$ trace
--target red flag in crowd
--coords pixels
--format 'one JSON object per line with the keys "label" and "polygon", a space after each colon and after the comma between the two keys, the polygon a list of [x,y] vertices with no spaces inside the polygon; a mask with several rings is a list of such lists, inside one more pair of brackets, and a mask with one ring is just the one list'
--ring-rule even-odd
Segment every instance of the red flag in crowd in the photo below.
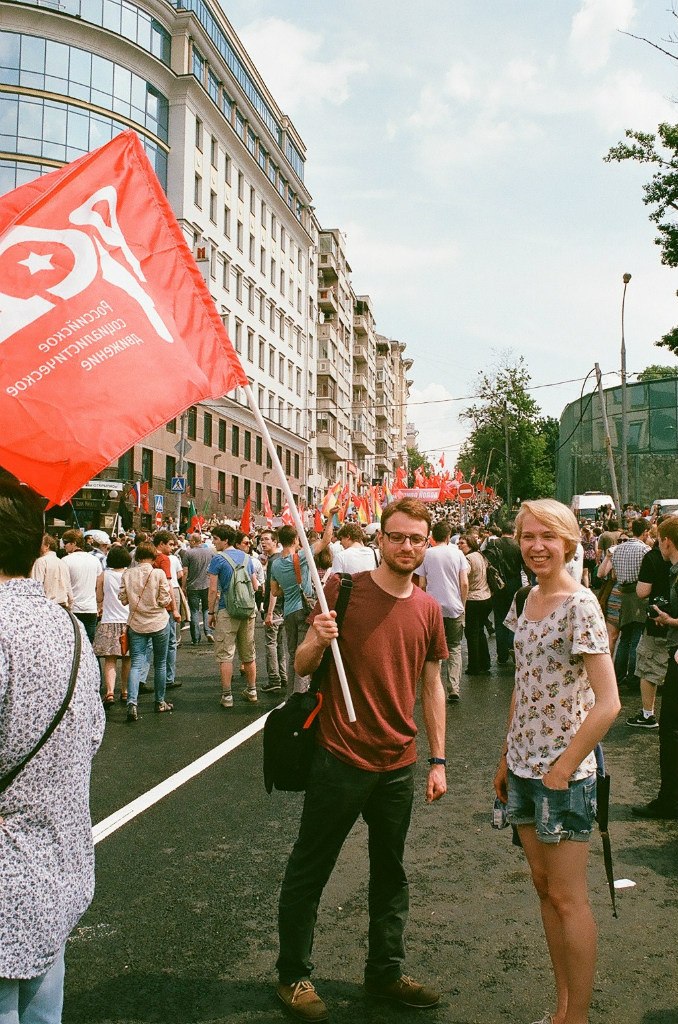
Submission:
{"label": "red flag in crowd", "polygon": [[324,528],[320,511],[316,508],[314,519],[314,530],[318,533],[322,533]]}
{"label": "red flag in crowd", "polygon": [[294,521],[290,510],[288,501],[286,499],[284,506],[282,510],[281,517],[283,524],[288,525],[293,525]]}
{"label": "red flag in crowd", "polygon": [[126,131],[101,148],[0,198],[0,423],[0,464],[56,503],[61,503],[140,439],[198,401],[223,395],[248,381],[166,197],[134,131]]}
{"label": "red flag in crowd", "polygon": [[251,523],[251,493],[247,498],[244,506],[239,527],[240,531],[248,535],[251,533],[252,526]]}
{"label": "red flag in crowd", "polygon": [[267,491],[264,491],[264,502],[263,500],[264,513],[268,527],[272,529],[273,521],[273,513],[271,508],[269,499]]}

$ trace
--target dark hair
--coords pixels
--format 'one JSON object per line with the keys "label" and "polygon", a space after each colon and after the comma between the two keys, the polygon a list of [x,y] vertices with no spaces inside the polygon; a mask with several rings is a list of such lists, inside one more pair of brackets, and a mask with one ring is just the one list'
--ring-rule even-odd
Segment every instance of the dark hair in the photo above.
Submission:
{"label": "dark hair", "polygon": [[471,550],[473,552],[479,551],[479,545],[477,537],[474,533],[467,532],[463,534],[461,539],[463,539],[466,544]]}
{"label": "dark hair", "polygon": [[431,535],[437,543],[441,543],[447,541],[451,535],[451,529],[447,521],[441,520],[434,524],[431,531]]}
{"label": "dark hair", "polygon": [[319,569],[325,570],[331,568],[333,561],[332,551],[328,548],[322,549],[314,555],[314,560],[317,567]]}
{"label": "dark hair", "polygon": [[278,538],[283,547],[287,547],[292,544],[297,536],[297,532],[296,527],[289,525],[283,525],[278,532]]}
{"label": "dark hair", "polygon": [[153,544],[156,545],[169,543],[172,539],[173,536],[170,531],[166,530],[161,530],[156,532],[153,536]]}
{"label": "dark hair", "polygon": [[110,549],[107,556],[107,567],[116,569],[121,568],[125,568],[130,565],[132,559],[129,550],[125,547],[118,544],[113,544]]}
{"label": "dark hair", "polygon": [[231,527],[224,525],[216,525],[211,532],[213,537],[226,542],[231,546],[233,546],[236,535],[235,530]]}
{"label": "dark hair", "polygon": [[382,535],[385,531],[389,520],[394,514],[399,512],[413,519],[426,522],[427,526],[427,533],[430,532],[431,522],[430,512],[425,504],[417,499],[408,498],[404,498],[391,503],[383,510],[381,520],[381,529]]}
{"label": "dark hair", "polygon": [[156,547],[152,543],[145,541],[139,544],[138,543],[135,553],[135,559],[138,563],[143,560],[155,560],[157,553]]}
{"label": "dark hair", "polygon": [[236,530],[235,535],[233,543],[236,547],[242,543],[245,539],[250,540],[249,534],[241,530]]}
{"label": "dark hair", "polygon": [[639,538],[650,529],[650,524],[647,519],[640,517],[633,520],[631,526],[631,530],[634,537]]}
{"label": "dark hair", "polygon": [[362,529],[360,525],[356,523],[344,523],[337,532],[337,538],[340,539],[347,538],[354,542],[364,542],[364,537]]}
{"label": "dark hair", "polygon": [[79,549],[84,550],[85,548],[85,539],[83,534],[80,530],[74,529],[70,529],[65,531],[61,538],[64,545],[68,543],[74,543]]}
{"label": "dark hair", "polygon": [[275,529],[271,528],[267,528],[262,530],[259,536],[259,541],[266,535],[270,536],[273,541],[277,543],[279,538],[278,533]]}
{"label": "dark hair", "polygon": [[43,518],[44,500],[34,490],[10,479],[0,480],[0,572],[11,577],[28,577],[35,561],[40,556],[44,527]]}

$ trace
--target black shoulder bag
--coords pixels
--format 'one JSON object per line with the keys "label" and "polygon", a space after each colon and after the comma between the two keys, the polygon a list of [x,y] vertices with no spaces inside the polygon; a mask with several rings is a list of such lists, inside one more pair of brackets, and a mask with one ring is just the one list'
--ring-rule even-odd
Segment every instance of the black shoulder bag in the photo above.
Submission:
{"label": "black shoulder bag", "polygon": [[72,621],[75,638],[75,642],[72,666],[67,692],[61,705],[45,732],[28,754],[12,769],[0,779],[0,793],[4,792],[14,781],[22,770],[39,751],[49,739],[61,721],[70,703],[75,687],[80,662],[81,650],[81,637],[78,621],[68,609],[67,613]]}
{"label": "black shoulder bag", "polygon": [[[320,664],[313,674],[309,690],[304,693],[293,693],[282,707],[277,708],[269,713],[263,731],[263,763],[264,781],[267,792],[271,793],[274,788],[283,791],[305,791],[314,749],[318,714],[322,705],[322,695],[320,688],[326,677],[332,653],[329,646],[324,652]],[[335,607],[337,625],[340,631],[353,584],[350,574],[341,574],[340,588]]]}

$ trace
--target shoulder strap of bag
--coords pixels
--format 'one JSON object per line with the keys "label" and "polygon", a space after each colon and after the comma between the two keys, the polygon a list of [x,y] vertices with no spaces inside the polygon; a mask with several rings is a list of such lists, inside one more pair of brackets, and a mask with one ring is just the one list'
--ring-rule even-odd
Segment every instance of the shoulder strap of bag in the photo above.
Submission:
{"label": "shoulder strap of bag", "polygon": [[302,581],[300,561],[298,553],[294,551],[292,558],[293,565],[295,576],[297,582],[300,587],[302,586]]}
{"label": "shoulder strap of bag", "polygon": [[523,611],[528,595],[532,588],[531,584],[526,586],[522,587],[517,591],[515,595],[516,614],[518,618]]}
{"label": "shoulder strap of bag", "polygon": [[21,762],[0,779],[0,793],[4,792],[13,782],[21,771],[39,751],[51,736],[61,721],[70,703],[75,687],[81,656],[81,636],[78,621],[70,611],[66,610],[72,622],[75,640],[72,667],[67,692],[61,705],[44,734]]}
{"label": "shoulder strap of bag", "polygon": [[152,575],[153,568],[152,566],[151,571],[148,575],[140,594],[137,603],[133,612],[128,615],[128,620],[127,624],[128,626],[138,609],[147,585]]}
{"label": "shoulder strap of bag", "polygon": [[[340,588],[334,608],[336,612],[336,622],[338,630],[340,631],[353,587],[353,581],[350,574],[342,573],[340,577]],[[312,694],[317,692],[324,679],[327,667],[332,656],[331,647],[327,647],[324,652],[320,664],[313,674],[309,690]]]}

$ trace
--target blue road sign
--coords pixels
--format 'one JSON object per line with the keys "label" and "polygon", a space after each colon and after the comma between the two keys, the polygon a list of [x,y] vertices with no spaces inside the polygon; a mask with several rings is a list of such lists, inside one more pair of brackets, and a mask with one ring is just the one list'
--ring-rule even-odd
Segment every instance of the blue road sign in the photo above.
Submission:
{"label": "blue road sign", "polygon": [[164,508],[164,495],[154,495],[154,506],[156,512],[163,512]]}
{"label": "blue road sign", "polygon": [[186,489],[186,477],[182,476],[172,477],[171,487],[171,491],[177,493],[185,493]]}

